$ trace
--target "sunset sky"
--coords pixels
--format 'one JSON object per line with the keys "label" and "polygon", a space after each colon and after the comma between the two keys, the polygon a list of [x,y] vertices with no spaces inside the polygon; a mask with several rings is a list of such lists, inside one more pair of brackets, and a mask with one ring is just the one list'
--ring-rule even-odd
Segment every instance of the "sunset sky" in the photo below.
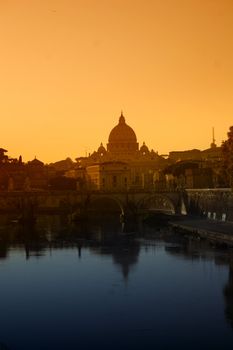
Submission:
{"label": "sunset sky", "polygon": [[1,39],[0,70],[0,97],[1,137],[0,147],[7,149],[10,156],[17,157],[22,154],[24,161],[31,160],[35,156],[45,162],[60,160],[69,156],[73,159],[97,148],[101,142],[107,143],[109,132],[116,125],[122,108],[128,124],[135,130],[140,145],[144,140],[148,146],[161,154],[165,154],[171,151],[197,148],[204,149],[209,147],[211,140],[212,126],[215,127],[216,141],[218,145],[225,139],[229,126],[233,124],[233,0],[0,0],[0,35]]}

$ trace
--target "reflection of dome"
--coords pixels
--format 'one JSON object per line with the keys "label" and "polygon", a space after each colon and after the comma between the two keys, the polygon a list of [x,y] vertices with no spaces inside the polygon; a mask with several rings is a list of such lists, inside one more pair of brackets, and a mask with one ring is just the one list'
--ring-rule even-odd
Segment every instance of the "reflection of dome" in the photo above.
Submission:
{"label": "reflection of dome", "polygon": [[110,133],[109,138],[109,143],[125,143],[132,142],[136,143],[137,141],[137,139],[134,131],[131,127],[126,124],[125,119],[122,113],[121,112],[121,116],[120,116],[118,125],[114,127]]}
{"label": "reflection of dome", "polygon": [[134,131],[131,127],[126,124],[125,119],[122,113],[121,112],[121,116],[120,116],[118,125],[114,127],[110,133],[109,138],[109,142],[107,145],[107,149],[114,158],[116,160],[128,160],[133,158],[138,150],[138,145],[136,136]]}

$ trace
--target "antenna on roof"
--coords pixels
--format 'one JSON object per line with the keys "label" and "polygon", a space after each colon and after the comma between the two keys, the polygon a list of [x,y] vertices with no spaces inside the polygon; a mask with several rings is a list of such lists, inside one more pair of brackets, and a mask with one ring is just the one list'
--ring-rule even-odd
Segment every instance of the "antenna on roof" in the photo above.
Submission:
{"label": "antenna on roof", "polygon": [[216,142],[215,137],[215,131],[213,126],[212,129],[212,139],[211,148],[215,148],[216,146],[215,140]]}

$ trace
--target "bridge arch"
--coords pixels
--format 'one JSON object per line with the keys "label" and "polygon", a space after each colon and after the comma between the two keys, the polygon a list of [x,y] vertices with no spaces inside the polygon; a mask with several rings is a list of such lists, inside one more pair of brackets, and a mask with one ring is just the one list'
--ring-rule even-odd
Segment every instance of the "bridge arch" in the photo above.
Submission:
{"label": "bridge arch", "polygon": [[176,213],[176,206],[172,199],[165,195],[161,194],[151,194],[144,197],[138,202],[137,206],[139,211],[145,211],[157,213],[162,213],[166,214],[173,215]]}

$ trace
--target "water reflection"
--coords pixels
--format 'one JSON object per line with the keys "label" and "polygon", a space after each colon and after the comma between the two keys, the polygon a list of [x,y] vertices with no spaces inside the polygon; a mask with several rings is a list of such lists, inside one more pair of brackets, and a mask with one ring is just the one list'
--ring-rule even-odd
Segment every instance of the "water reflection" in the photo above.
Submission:
{"label": "water reflection", "polygon": [[231,261],[229,267],[229,277],[228,281],[225,286],[223,292],[224,292],[225,302],[225,312],[226,318],[231,325],[232,329],[233,327],[233,262],[231,257]]}
{"label": "water reflection", "polygon": [[140,249],[139,243],[136,241],[134,242],[128,239],[127,244],[128,245],[117,244],[113,246],[109,247],[104,247],[104,246],[96,248],[91,248],[91,249],[95,254],[99,254],[103,256],[112,256],[113,263],[119,267],[125,281],[127,282],[131,268],[133,268],[138,262],[138,260]]}
{"label": "water reflection", "polygon": [[[81,260],[82,254],[82,248],[89,247],[94,254],[105,255],[111,255],[114,263],[119,266],[122,272],[124,279],[128,278],[130,267],[137,263],[140,247],[139,243],[132,234],[132,223],[126,227],[124,223],[120,223],[119,220],[110,220],[94,221],[89,223],[85,222],[77,223],[70,222],[67,216],[48,215],[37,217],[36,225],[20,225],[9,217],[7,221],[5,217],[1,218],[7,225],[1,227],[0,238],[0,259],[7,259],[9,251],[11,247],[19,247],[24,248],[26,260],[32,257],[40,258],[46,255],[48,248],[51,253],[53,249],[65,249],[69,247],[76,247],[78,251],[78,256]],[[127,227],[130,227],[130,232],[127,232]]]}
{"label": "water reflection", "polygon": [[176,255],[183,259],[195,260],[208,261],[214,261],[215,264],[219,266],[229,266],[228,280],[226,284],[223,289],[223,293],[225,302],[225,315],[227,320],[233,329],[233,255],[230,249],[225,251],[217,250],[212,246],[206,242],[189,240],[187,239],[182,245],[176,246],[168,246],[164,249],[170,254]]}
{"label": "water reflection", "polygon": [[[191,239],[182,235],[176,234],[166,227],[154,227],[144,226],[137,229],[134,223],[124,226],[118,221],[110,220],[87,222],[71,222],[67,216],[44,215],[38,218],[35,225],[20,225],[10,217],[0,218],[0,262],[11,261],[11,252],[23,251],[28,266],[36,259],[40,261],[45,260],[47,269],[52,268],[52,262],[46,260],[49,254],[60,252],[67,254],[62,260],[64,265],[69,259],[70,250],[77,251],[76,258],[79,263],[75,268],[81,267],[84,262],[90,274],[95,272],[95,265],[88,265],[88,259],[94,259],[94,264],[101,262],[101,269],[109,269],[109,259],[120,274],[122,279],[127,287],[132,282],[136,289],[131,289],[131,300],[124,304],[123,314],[129,305],[134,302],[141,319],[147,320],[150,310],[156,303],[156,310],[162,312],[167,306],[162,303],[159,298],[154,300],[155,295],[150,295],[149,288],[156,286],[153,293],[163,294],[172,300],[164,298],[171,309],[179,302],[175,299],[172,303],[173,293],[179,293],[179,290],[169,293],[169,278],[173,278],[169,274],[169,268],[172,272],[176,265],[178,269],[185,271],[184,276],[189,272],[194,274],[192,280],[198,296],[190,294],[190,299],[203,298],[201,302],[205,308],[205,298],[209,299],[204,290],[202,296],[200,292],[203,282],[198,276],[199,271],[192,266],[201,266],[205,263],[215,267],[215,274],[218,267],[229,268],[228,279],[212,287],[217,288],[221,285],[221,292],[224,311],[226,321],[233,327],[233,253],[229,250],[220,250],[207,242]],[[124,317],[130,317],[130,323],[134,323],[134,311],[131,310],[131,314]],[[182,281],[182,289],[187,288],[185,277]],[[105,270],[105,276],[114,276],[114,272],[110,270],[108,275]],[[88,289],[82,292],[83,296],[91,290],[89,282]],[[59,299],[60,303],[67,303],[69,299]],[[115,307],[113,302],[108,301],[110,309]],[[53,274],[59,279],[60,270]],[[95,291],[101,300],[101,295],[98,289]],[[141,296],[138,300],[134,299],[137,293]],[[84,315],[82,320],[76,322],[87,322]],[[72,282],[67,288],[72,291]],[[150,321],[153,329],[153,315]],[[97,308],[96,304],[92,304],[92,309]],[[182,299],[178,308],[182,308]],[[169,313],[169,317],[178,317]],[[152,339],[152,335],[147,335],[148,339]],[[139,341],[140,347],[134,347],[139,348],[144,345]],[[194,264],[190,267],[186,262]],[[117,285],[114,280],[111,285]],[[163,320],[162,313],[159,322]],[[196,308],[201,307],[197,302]],[[145,327],[149,327],[145,320]],[[170,323],[166,318],[165,323]],[[176,279],[173,283],[179,283]],[[146,305],[140,306],[141,302]],[[89,314],[85,309],[83,312]]]}

